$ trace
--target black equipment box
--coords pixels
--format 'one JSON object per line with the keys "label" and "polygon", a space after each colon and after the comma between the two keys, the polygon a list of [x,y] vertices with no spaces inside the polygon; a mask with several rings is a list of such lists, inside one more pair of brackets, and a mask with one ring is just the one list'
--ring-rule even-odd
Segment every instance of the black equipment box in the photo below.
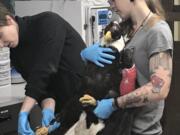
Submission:
{"label": "black equipment box", "polygon": [[18,123],[18,114],[22,104],[23,99],[22,98],[8,97],[10,98],[0,97],[0,135],[18,135],[17,131]]}

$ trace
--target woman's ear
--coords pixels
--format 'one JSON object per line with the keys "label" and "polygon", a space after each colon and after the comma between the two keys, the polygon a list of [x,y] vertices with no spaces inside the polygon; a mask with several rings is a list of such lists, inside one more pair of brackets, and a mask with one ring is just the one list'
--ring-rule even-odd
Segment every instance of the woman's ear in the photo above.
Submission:
{"label": "woman's ear", "polygon": [[11,16],[7,15],[6,16],[7,24],[9,25],[13,24],[14,20]]}

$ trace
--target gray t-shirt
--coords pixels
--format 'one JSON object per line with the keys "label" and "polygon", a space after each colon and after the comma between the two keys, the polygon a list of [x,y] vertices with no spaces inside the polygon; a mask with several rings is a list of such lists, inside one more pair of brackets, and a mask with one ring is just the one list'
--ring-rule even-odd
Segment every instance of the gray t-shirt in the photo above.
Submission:
{"label": "gray t-shirt", "polygon": [[[131,48],[132,46],[135,50],[134,55],[134,59],[137,70],[137,80],[140,86],[141,86],[149,82],[150,80],[149,66],[149,62],[150,56],[151,56],[155,53],[161,52],[169,50],[170,50],[171,54],[173,50],[173,43],[171,30],[166,22],[162,20],[162,21],[157,22],[154,26],[150,27],[145,26],[138,31],[127,45],[126,48]],[[137,111],[133,127],[133,132],[143,135],[158,135],[162,133],[162,129],[159,121],[161,119],[164,107],[164,101],[160,101],[158,102],[152,103],[142,107],[137,108]]]}

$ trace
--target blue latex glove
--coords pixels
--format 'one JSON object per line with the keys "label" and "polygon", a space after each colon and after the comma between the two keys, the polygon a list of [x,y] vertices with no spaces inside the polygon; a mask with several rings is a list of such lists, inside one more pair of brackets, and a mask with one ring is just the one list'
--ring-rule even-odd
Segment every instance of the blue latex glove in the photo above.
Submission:
{"label": "blue latex glove", "polygon": [[60,127],[60,123],[56,122],[52,125],[49,125],[51,121],[51,120],[55,118],[54,113],[54,111],[48,108],[44,108],[42,111],[42,117],[43,115],[42,120],[42,126],[49,126],[48,131],[50,133],[56,129]]}
{"label": "blue latex glove", "polygon": [[18,124],[18,134],[21,135],[35,135],[35,134],[30,127],[30,125],[28,119],[29,112],[21,112],[19,113]]}
{"label": "blue latex glove", "polygon": [[88,47],[81,51],[81,53],[80,53],[83,60],[85,60],[83,61],[88,60],[92,62],[101,67],[104,67],[103,63],[108,64],[112,64],[112,60],[115,59],[115,56],[108,54],[108,52],[113,52],[113,50],[109,48],[106,48],[100,47],[99,43],[96,43]]}
{"label": "blue latex glove", "polygon": [[118,108],[115,108],[113,105],[114,99],[112,98],[110,99],[105,99],[98,101],[97,106],[94,110],[95,115],[99,118],[101,119],[105,119],[109,118],[109,117],[112,113],[113,112]]}

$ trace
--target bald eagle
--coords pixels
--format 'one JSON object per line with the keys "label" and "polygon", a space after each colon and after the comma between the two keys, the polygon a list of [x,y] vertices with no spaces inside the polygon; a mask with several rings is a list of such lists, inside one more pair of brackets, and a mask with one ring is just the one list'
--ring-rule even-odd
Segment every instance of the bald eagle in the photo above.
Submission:
{"label": "bald eagle", "polygon": [[133,120],[134,112],[133,114],[133,109],[118,109],[117,111],[113,112],[111,116],[106,120],[101,120],[97,118],[93,111],[96,106],[97,101],[105,98],[109,98],[116,97],[121,95],[119,88],[120,81],[122,80],[122,69],[132,67],[133,63],[133,49],[124,49],[125,45],[122,36],[122,28],[120,24],[116,22],[112,22],[105,28],[104,36],[101,43],[102,47],[108,47],[113,49],[114,53],[110,53],[116,57],[110,65],[107,65],[103,68],[96,66],[94,63],[88,62],[85,76],[82,81],[82,93],[76,95],[69,101],[67,103],[60,113],[56,118],[56,121],[59,121],[61,124],[60,128],[52,133],[52,135],[111,135],[109,134],[116,135],[131,135],[131,128]]}

